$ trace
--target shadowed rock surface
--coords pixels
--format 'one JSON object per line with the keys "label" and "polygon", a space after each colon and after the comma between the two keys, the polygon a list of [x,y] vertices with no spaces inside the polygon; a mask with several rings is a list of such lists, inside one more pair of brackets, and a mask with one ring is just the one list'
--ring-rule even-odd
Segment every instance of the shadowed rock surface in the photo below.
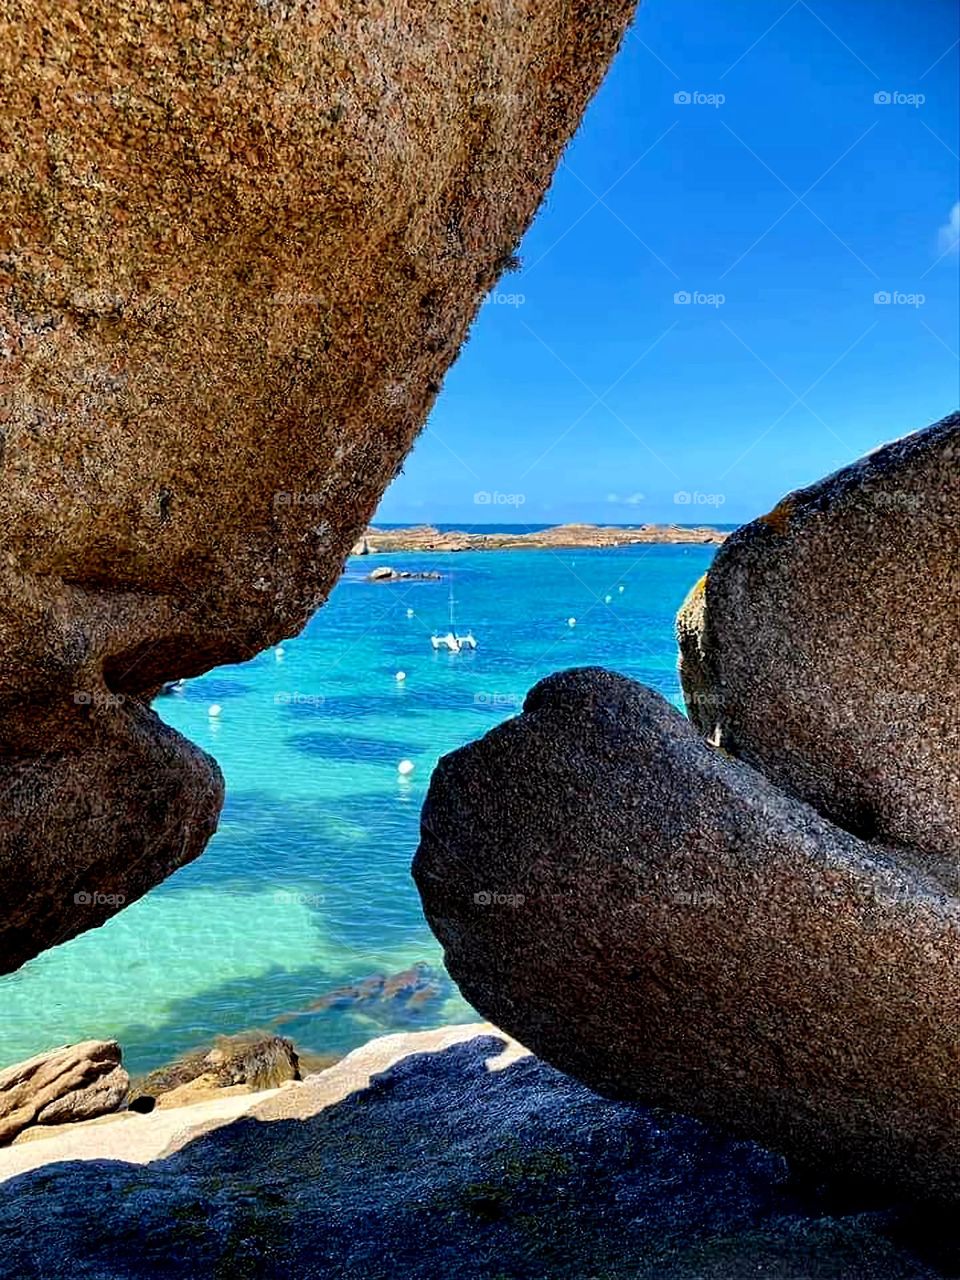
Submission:
{"label": "shadowed rock surface", "polygon": [[0,763],[0,871],[5,889],[0,919],[0,972],[15,968],[45,948],[100,923],[200,853],[214,831],[223,797],[223,782],[218,766],[208,755],[166,725],[144,705],[132,699],[111,711],[82,705],[64,714],[78,718],[68,731],[86,733],[71,750],[51,750]]}
{"label": "shadowed rock surface", "polygon": [[[99,1160],[51,1164],[4,1183],[0,1206],[0,1276],[49,1278],[224,1277],[448,1280],[452,1276],[626,1280],[740,1280],[749,1275],[781,1280],[936,1280],[950,1268],[945,1221],[911,1218],[908,1211],[876,1200],[840,1203],[830,1190],[801,1183],[785,1160],[751,1143],[724,1138],[690,1118],[606,1100],[530,1056],[502,1062],[503,1038],[468,1027],[374,1041],[328,1071],[279,1091],[246,1118],[199,1136],[174,1154],[145,1165]],[[99,1141],[170,1126],[171,1113],[110,1121],[85,1135]],[[39,1159],[52,1142],[0,1154],[0,1176],[4,1159]]]}
{"label": "shadowed rock surface", "polygon": [[690,716],[703,734],[845,828],[868,838],[911,845],[956,894],[960,889],[960,747],[957,737],[960,673],[957,602],[960,593],[960,413],[884,447],[848,467],[783,499],[773,511],[730,535],[678,617],[682,682]]}
{"label": "shadowed rock surface", "polygon": [[523,714],[441,761],[431,781],[413,873],[451,974],[470,1004],[546,1060],[608,1096],[657,1103],[718,1123],[732,1133],[764,1141],[798,1160],[938,1199],[960,1195],[960,905],[934,878],[899,860],[894,850],[868,845],[780,791],[753,769],[708,746],[689,723],[657,694],[615,673],[586,668],[549,677],[529,693]]}
{"label": "shadowed rock surface", "polygon": [[[217,820],[223,787],[214,763],[157,723],[144,705],[164,682],[242,659],[299,630],[327,593],[419,428],[484,296],[506,266],[632,14],[633,0],[402,1],[389,5],[187,0],[173,7],[148,0],[3,0],[0,4],[0,413],[0,766],[0,876],[10,887],[0,931],[0,972],[99,922],[201,851]],[[78,913],[71,899],[77,890],[102,895]]]}
{"label": "shadowed rock surface", "polygon": [[30,1125],[52,1125],[95,1117],[115,1110],[125,1099],[130,1079],[121,1065],[121,1053],[118,1043],[111,1041],[86,1041],[81,1043],[51,1050],[0,1072],[0,1142],[8,1142]]}

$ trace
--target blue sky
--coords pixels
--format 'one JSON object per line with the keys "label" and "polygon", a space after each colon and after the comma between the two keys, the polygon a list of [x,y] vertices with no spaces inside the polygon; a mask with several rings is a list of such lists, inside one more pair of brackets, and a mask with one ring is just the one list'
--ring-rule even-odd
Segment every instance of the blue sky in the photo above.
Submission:
{"label": "blue sky", "polygon": [[534,522],[744,521],[770,508],[780,496],[951,410],[958,399],[957,233],[958,163],[957,12],[949,0],[746,0],[723,6],[701,0],[647,0],[559,169],[547,199],[522,244],[523,270],[504,277],[484,306],[414,450],[377,511],[381,521]]}

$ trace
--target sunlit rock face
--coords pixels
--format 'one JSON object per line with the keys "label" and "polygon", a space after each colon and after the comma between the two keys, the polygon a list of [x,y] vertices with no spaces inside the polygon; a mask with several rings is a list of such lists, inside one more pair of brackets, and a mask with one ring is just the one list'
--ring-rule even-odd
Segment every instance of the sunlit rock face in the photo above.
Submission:
{"label": "sunlit rock face", "polygon": [[6,810],[0,835],[0,875],[11,888],[0,927],[0,971],[93,925],[201,851],[216,824],[223,788],[216,765],[157,722],[145,704],[163,681],[243,659],[300,627],[326,595],[423,421],[483,296],[504,269],[631,17],[633,0],[516,0],[287,3],[283,0],[188,0],[175,6],[153,0],[3,0],[0,4],[0,540],[0,789]]}
{"label": "sunlit rock face", "polygon": [[126,1071],[121,1064],[121,1050],[116,1041],[89,1041],[48,1051],[0,1072],[0,1144],[7,1143],[27,1128],[79,1121],[107,1114],[119,1108],[126,1096],[130,1081]]}

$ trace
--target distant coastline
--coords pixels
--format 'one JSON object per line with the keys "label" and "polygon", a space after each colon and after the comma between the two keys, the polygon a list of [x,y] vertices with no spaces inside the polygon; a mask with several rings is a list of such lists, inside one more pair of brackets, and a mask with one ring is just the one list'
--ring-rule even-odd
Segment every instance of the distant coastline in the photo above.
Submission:
{"label": "distant coastline", "polygon": [[720,544],[729,536],[727,531],[707,526],[692,527],[677,525],[604,526],[580,523],[572,523],[521,532],[476,532],[438,528],[432,525],[413,526],[404,528],[369,527],[353,548],[353,555],[417,551],[444,552],[539,549],[608,548],[641,544]]}

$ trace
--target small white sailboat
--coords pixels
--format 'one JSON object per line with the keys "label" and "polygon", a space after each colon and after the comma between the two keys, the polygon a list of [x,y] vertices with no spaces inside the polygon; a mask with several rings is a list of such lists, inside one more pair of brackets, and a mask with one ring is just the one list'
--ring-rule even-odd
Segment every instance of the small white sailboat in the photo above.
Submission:
{"label": "small white sailboat", "polygon": [[477,645],[475,637],[469,632],[464,636],[451,631],[441,636],[435,634],[431,638],[431,644],[435,650],[446,649],[451,652],[458,653],[465,649],[476,649]]}
{"label": "small white sailboat", "polygon": [[453,578],[451,573],[449,595],[449,630],[445,635],[432,634],[431,643],[434,650],[446,650],[453,653],[459,653],[466,649],[473,650],[477,649],[477,641],[470,630],[464,636],[457,632],[454,615],[455,605],[453,590]]}

